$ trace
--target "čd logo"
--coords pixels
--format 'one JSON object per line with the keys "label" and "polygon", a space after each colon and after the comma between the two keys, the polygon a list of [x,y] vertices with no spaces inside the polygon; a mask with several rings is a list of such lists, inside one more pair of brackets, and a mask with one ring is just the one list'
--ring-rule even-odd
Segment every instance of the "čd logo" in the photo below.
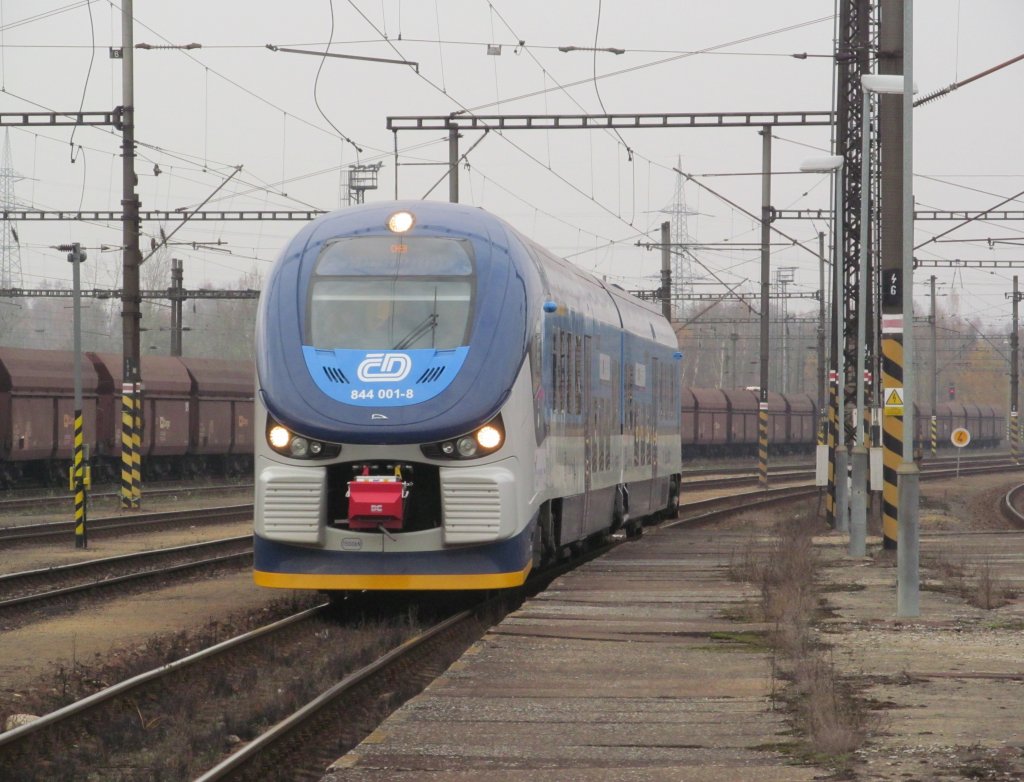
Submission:
{"label": "\u010dd logo", "polygon": [[366,357],[357,367],[357,378],[364,382],[400,381],[407,377],[412,368],[412,361],[406,353],[368,353]]}

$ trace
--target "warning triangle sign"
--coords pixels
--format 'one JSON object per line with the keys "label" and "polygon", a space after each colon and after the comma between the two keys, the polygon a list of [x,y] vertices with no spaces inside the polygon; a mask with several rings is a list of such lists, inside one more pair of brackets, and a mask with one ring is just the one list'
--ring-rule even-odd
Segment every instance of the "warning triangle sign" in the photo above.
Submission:
{"label": "warning triangle sign", "polygon": [[886,390],[884,405],[888,407],[903,407],[903,397],[902,388],[891,388]]}

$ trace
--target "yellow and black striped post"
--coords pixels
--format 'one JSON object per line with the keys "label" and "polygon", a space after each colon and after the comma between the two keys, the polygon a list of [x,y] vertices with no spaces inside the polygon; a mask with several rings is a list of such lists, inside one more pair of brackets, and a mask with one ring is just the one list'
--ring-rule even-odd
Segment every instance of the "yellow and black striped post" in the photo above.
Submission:
{"label": "yellow and black striped post", "polygon": [[930,452],[932,457],[935,457],[937,453],[937,417],[933,410],[930,420]]}
{"label": "yellow and black striped post", "polygon": [[1014,404],[1010,412],[1010,442],[1011,456],[1015,463],[1019,463],[1019,431],[1018,412]]}
{"label": "yellow and black striped post", "polygon": [[768,405],[767,401],[760,401],[759,405],[758,430],[759,481],[761,488],[768,488],[768,436],[769,430],[768,409]]}
{"label": "yellow and black striped post", "polygon": [[134,415],[132,435],[132,469],[131,473],[132,489],[132,507],[136,509],[141,508],[141,444],[143,416],[141,387],[136,385],[133,393],[134,403]]}
{"label": "yellow and black striped post", "polygon": [[75,548],[88,548],[86,508],[86,488],[84,458],[83,414],[81,409],[75,409],[72,477],[72,490],[74,494],[75,516]]}
{"label": "yellow and black striped post", "polygon": [[883,473],[882,520],[883,548],[896,549],[898,536],[898,514],[899,500],[897,471],[903,460],[904,413],[903,408],[904,372],[903,315],[882,315],[881,365],[884,413],[883,430]]}
{"label": "yellow and black striped post", "polygon": [[122,509],[132,508],[134,495],[132,478],[134,461],[133,456],[134,429],[135,415],[133,384],[129,383],[122,383],[122,408],[121,451],[122,457],[120,503]]}

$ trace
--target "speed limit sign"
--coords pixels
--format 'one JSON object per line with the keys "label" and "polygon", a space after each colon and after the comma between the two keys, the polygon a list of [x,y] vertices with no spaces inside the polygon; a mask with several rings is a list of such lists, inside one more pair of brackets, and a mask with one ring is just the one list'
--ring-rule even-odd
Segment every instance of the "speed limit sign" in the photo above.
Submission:
{"label": "speed limit sign", "polygon": [[970,443],[971,437],[970,432],[965,428],[957,428],[952,431],[951,436],[951,443],[958,448],[962,448],[966,446]]}

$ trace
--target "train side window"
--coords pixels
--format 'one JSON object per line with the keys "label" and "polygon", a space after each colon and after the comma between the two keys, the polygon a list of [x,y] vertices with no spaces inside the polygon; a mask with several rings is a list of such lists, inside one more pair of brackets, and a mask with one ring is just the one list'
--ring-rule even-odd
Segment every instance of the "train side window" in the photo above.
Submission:
{"label": "train side window", "polygon": [[567,345],[566,332],[559,328],[554,335],[555,347],[554,353],[556,358],[555,393],[555,400],[554,409],[558,412],[564,412],[565,408],[567,375],[568,371],[566,349]]}
{"label": "train side window", "polygon": [[573,364],[575,375],[572,392],[573,411],[575,415],[581,415],[583,411],[583,383],[585,368],[584,364],[583,345],[583,338],[578,334],[575,338],[575,360]]}

